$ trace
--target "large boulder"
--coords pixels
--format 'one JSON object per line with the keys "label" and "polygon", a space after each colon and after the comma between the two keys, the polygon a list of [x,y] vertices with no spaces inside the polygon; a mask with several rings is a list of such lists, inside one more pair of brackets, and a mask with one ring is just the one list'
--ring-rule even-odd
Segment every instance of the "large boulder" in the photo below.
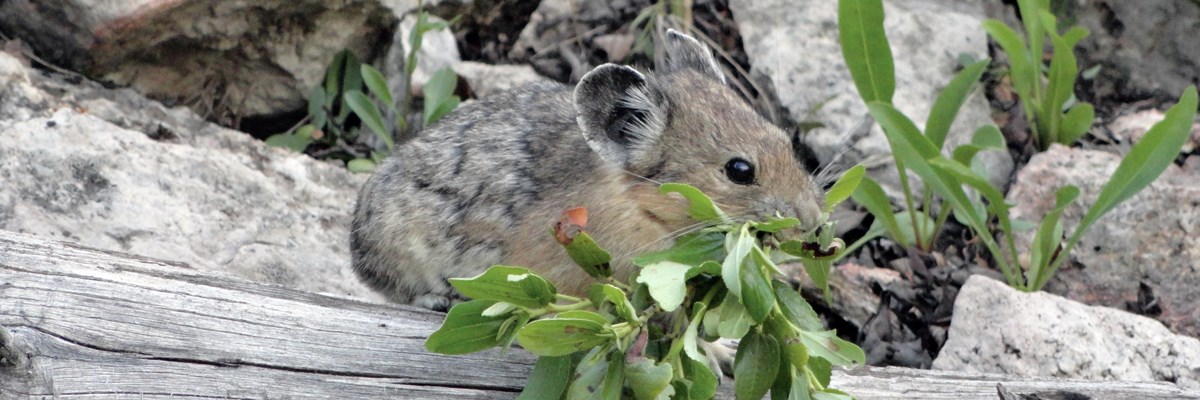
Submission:
{"label": "large boulder", "polygon": [[998,281],[977,275],[971,277],[961,289],[955,302],[948,340],[933,364],[934,369],[953,371],[1002,373],[1029,376],[1134,381],[1168,381],[1189,389],[1200,389],[1200,339],[1174,334],[1160,323],[1148,318],[1105,307],[1089,306],[1044,292],[1026,293],[1019,292]]}
{"label": "large boulder", "polygon": [[[837,2],[813,0],[730,0],[730,6],[739,25],[745,50],[752,66],[751,73],[769,79],[782,105],[789,111],[791,119],[803,125],[817,127],[809,131],[807,140],[822,164],[828,163],[844,150],[847,164],[867,160],[875,179],[896,183],[897,177],[886,139],[877,127],[862,138],[848,138],[846,134],[868,114],[843,61],[837,26]],[[960,54],[982,59],[988,55],[988,42],[981,25],[984,17],[983,0],[884,0],[885,27],[895,61],[896,90],[893,103],[922,127],[936,97],[955,74]],[[972,132],[981,125],[992,124],[989,107],[982,93],[978,91],[965,104],[950,132],[946,147],[951,148],[969,140]],[[998,185],[1006,184],[1013,162],[1006,154],[988,152],[985,156],[991,181]]]}
{"label": "large boulder", "polygon": [[0,206],[0,229],[35,234],[55,239],[182,262],[196,268],[223,271],[246,278],[305,290],[382,300],[358,281],[349,268],[348,228],[356,190],[365,177],[348,173],[344,167],[320,162],[303,155],[269,147],[247,135],[208,123],[184,108],[169,108],[127,90],[109,90],[87,81],[72,83],[24,68],[15,58],[0,52],[0,137]]}
{"label": "large boulder", "polygon": [[325,67],[335,53],[346,48],[369,60],[386,47],[398,15],[415,6],[415,1],[390,0],[391,11],[377,0],[320,1],[316,0],[267,0],[248,2],[209,0],[140,0],[118,1],[88,0],[15,0],[0,2],[0,28],[32,47],[37,54],[51,62],[118,85],[136,88],[139,92],[170,104],[191,106],[227,123],[241,117],[266,115],[303,108],[308,90],[322,79]]}

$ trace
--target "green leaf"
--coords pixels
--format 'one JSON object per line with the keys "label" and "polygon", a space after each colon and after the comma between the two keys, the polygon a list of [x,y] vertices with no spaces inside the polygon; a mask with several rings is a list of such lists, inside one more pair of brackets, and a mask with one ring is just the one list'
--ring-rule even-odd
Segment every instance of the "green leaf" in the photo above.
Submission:
{"label": "green leaf", "polygon": [[1047,270],[1050,262],[1063,240],[1063,226],[1060,219],[1066,207],[1072,203],[1081,194],[1077,187],[1069,185],[1060,189],[1055,193],[1056,200],[1054,208],[1045,215],[1035,235],[1031,248],[1029,276],[1034,277],[1035,282],[1041,280],[1041,274]]}
{"label": "green leaf", "polygon": [[793,377],[796,375],[790,365],[786,362],[781,360],[780,366],[777,371],[777,374],[770,389],[770,400],[789,400],[791,388],[793,385]]}
{"label": "green leaf", "polygon": [[351,160],[347,163],[347,167],[351,172],[358,173],[370,173],[374,171],[376,167],[376,163],[369,159],[360,158]]}
{"label": "green leaf", "polygon": [[[1078,42],[1087,37],[1090,33],[1087,29],[1079,26],[1072,26],[1067,32],[1062,35],[1063,40],[1068,46],[1068,47],[1073,49],[1078,43]],[[1089,77],[1084,79],[1090,79]]]}
{"label": "green leaf", "polygon": [[834,207],[849,198],[857,189],[865,174],[865,168],[862,164],[858,164],[846,171],[825,194],[824,212],[831,212]]}
{"label": "green leaf", "polygon": [[742,295],[741,270],[743,263],[756,243],[754,237],[750,235],[747,225],[743,225],[741,229],[735,234],[731,232],[725,236],[726,241],[725,245],[727,254],[723,261],[721,271],[722,278],[727,288],[733,294],[740,297]]}
{"label": "green leaf", "polygon": [[627,321],[638,321],[634,307],[627,297],[624,291],[617,287],[609,284],[601,284],[597,283],[592,285],[588,293],[588,297],[596,307],[606,302],[613,304],[616,316]]}
{"label": "green leaf", "polygon": [[1078,69],[1075,57],[1071,49],[1062,38],[1052,34],[1051,39],[1054,49],[1051,61],[1046,92],[1046,96],[1042,99],[1041,111],[1048,119],[1050,125],[1046,128],[1050,135],[1048,140],[1042,140],[1041,146],[1046,147],[1052,142],[1063,143],[1060,124],[1062,105],[1073,96],[1073,92]]}
{"label": "green leaf", "polygon": [[394,145],[391,135],[384,124],[382,115],[376,105],[369,100],[361,91],[355,90],[344,92],[343,97],[345,102],[363,122],[370,129],[391,149]]}
{"label": "green leaf", "polygon": [[925,127],[925,135],[937,148],[942,148],[946,137],[952,124],[975,84],[979,81],[991,60],[983,60],[968,66],[958,73],[942,91],[935,101],[927,119]]}
{"label": "green leaf", "polygon": [[[897,240],[902,240],[901,232],[893,211],[891,203],[881,186],[869,177],[865,177],[859,185],[857,189],[852,196],[854,200],[865,208],[876,218],[876,222],[881,224],[888,233],[888,236]],[[900,243],[907,248],[914,243]]]}
{"label": "green leaf", "polygon": [[793,325],[803,330],[816,331],[822,330],[824,327],[818,315],[808,302],[804,300],[802,296],[797,291],[792,289],[786,284],[777,281],[773,284],[776,297],[779,301],[781,312],[785,319]]}
{"label": "green leaf", "polygon": [[1103,188],[1096,202],[1082,220],[1081,226],[1089,225],[1118,204],[1138,193],[1153,181],[1173,162],[1189,135],[1192,122],[1195,118],[1197,106],[1197,89],[1193,86],[1185,90],[1179,102],[1167,111],[1164,118],[1153,126],[1122,160],[1114,174]]}
{"label": "green leaf", "polygon": [[308,115],[312,117],[311,124],[318,128],[323,128],[327,121],[327,117],[325,109],[326,99],[326,92],[322,87],[318,86],[311,89],[308,99]]}
{"label": "green leaf", "polygon": [[750,315],[756,323],[763,323],[776,304],[776,300],[770,279],[766,276],[765,265],[770,262],[759,247],[753,247],[750,256],[745,258],[741,270],[742,294],[740,298]]}
{"label": "green leaf", "polygon": [[610,321],[602,315],[591,311],[583,310],[571,310],[559,313],[553,318],[558,319],[579,319],[588,320],[603,325],[608,324]]}
{"label": "green leaf", "polygon": [[394,107],[394,101],[390,89],[388,88],[386,79],[381,72],[370,64],[362,64],[360,68],[361,76],[366,87],[388,107]]}
{"label": "green leaf", "polygon": [[820,392],[813,393],[813,400],[854,400],[854,398],[848,394],[834,389],[829,389],[827,388]]}
{"label": "green leaf", "polygon": [[890,103],[893,96],[895,85],[894,68],[892,54],[884,29],[884,8],[881,0],[843,0],[838,2],[838,26],[843,56],[860,95],[865,102],[878,101]]}
{"label": "green leaf", "polygon": [[541,356],[562,356],[601,345],[609,339],[603,335],[605,331],[605,325],[591,319],[563,318],[555,318],[532,321],[517,332],[517,339],[523,348],[534,354]]}
{"label": "green leaf", "polygon": [[[567,390],[566,399],[593,399],[620,400],[622,389],[624,385],[624,359],[618,352],[602,352],[602,348],[596,348],[583,357],[576,368],[574,377]],[[555,400],[559,397],[545,397],[538,400]]]}
{"label": "green leaf", "polygon": [[776,377],[780,362],[779,346],[775,338],[752,330],[740,341],[734,363],[734,386],[735,398],[740,400],[751,399],[755,400],[762,399],[767,393]]}
{"label": "green leaf", "polygon": [[694,360],[702,362],[706,360],[704,356],[700,351],[698,347],[698,329],[702,321],[704,314],[707,310],[707,304],[697,301],[693,307],[691,318],[682,338],[683,342],[683,349],[686,355]]}
{"label": "green leaf", "polygon": [[535,274],[526,268],[496,265],[479,275],[470,279],[456,278],[449,279],[450,284],[463,295],[475,299],[507,302],[522,307],[533,309],[544,307],[554,301],[556,296],[556,289],[543,278]]}
{"label": "green leaf", "polygon": [[634,394],[634,399],[647,400],[667,399],[674,394],[674,390],[670,385],[673,372],[672,366],[666,362],[658,363],[646,358],[640,358],[625,366],[625,377]]}
{"label": "green leaf", "polygon": [[800,224],[799,219],[792,217],[783,218],[769,217],[767,222],[748,221],[751,227],[760,232],[768,232],[772,233],[791,228]]}
{"label": "green leaf", "polygon": [[[1030,40],[1028,50],[1034,61],[1040,63],[1043,46],[1043,41],[1047,29],[1043,24],[1040,14],[1043,10],[1049,11],[1048,3],[1042,0],[1017,0],[1018,7],[1022,21],[1025,26],[1025,30]],[[1048,28],[1052,33],[1055,28]]]}
{"label": "green leaf", "polygon": [[539,357],[525,386],[516,400],[530,400],[559,399],[566,389],[571,377],[572,363],[571,357],[563,356],[559,357]]}
{"label": "green leaf", "polygon": [[458,76],[451,68],[447,67],[435,72],[424,86],[424,126],[429,126],[458,106],[460,99],[453,94],[457,86]]}
{"label": "green leaf", "polygon": [[[1102,189],[1098,198],[1078,224],[1064,248],[1063,252],[1068,253],[1086,230],[1101,217],[1117,205],[1139,192],[1156,179],[1173,162],[1190,133],[1191,125],[1195,118],[1197,107],[1197,92],[1195,86],[1189,86],[1183,93],[1179,102],[1168,110],[1164,118],[1153,126],[1122,160],[1116,170]],[[1066,257],[1059,257],[1041,277],[1031,285],[1031,290],[1040,290]]]}
{"label": "green leaf", "polygon": [[820,332],[804,331],[799,331],[799,339],[808,349],[811,356],[825,359],[834,365],[842,365],[861,364],[865,363],[865,352],[852,343],[837,337],[834,330]]}
{"label": "green leaf", "polygon": [[572,239],[571,243],[564,245],[564,247],[572,261],[581,268],[588,274],[594,278],[606,278],[612,276],[611,261],[611,255],[603,249],[585,232],[580,232]]}
{"label": "green leaf", "polygon": [[901,237],[900,240],[903,243],[931,243],[932,238],[924,237],[917,238],[914,228],[915,224],[922,234],[927,235],[933,234],[935,226],[935,221],[929,216],[921,212],[913,212],[905,211],[896,214],[896,220],[899,225]]}
{"label": "green leaf", "polygon": [[1073,107],[1067,112],[1062,121],[1060,143],[1070,145],[1086,134],[1093,124],[1094,116],[1094,109],[1092,105],[1088,103],[1080,103]]}
{"label": "green leaf", "polygon": [[978,146],[985,149],[1005,149],[1007,144],[999,128],[994,125],[989,124],[980,127],[975,131],[972,137],[971,144]]}
{"label": "green leaf", "polygon": [[809,360],[807,369],[813,373],[817,380],[822,386],[827,387],[830,385],[833,365],[827,359],[816,357],[810,357]]}
{"label": "green leaf", "polygon": [[693,399],[712,399],[716,392],[719,383],[716,375],[708,366],[705,362],[696,360],[691,358],[683,358],[682,363],[684,376],[691,381],[688,393],[688,398]]}
{"label": "green leaf", "polygon": [[648,287],[651,296],[659,305],[663,311],[670,312],[678,308],[682,303],[687,291],[686,278],[693,267],[688,265],[669,261],[662,261],[642,268],[636,280],[638,282],[644,284]]}
{"label": "green leaf", "polygon": [[670,193],[677,193],[681,195],[689,202],[690,206],[688,211],[690,216],[694,219],[702,222],[707,221],[726,220],[724,215],[707,196],[693,186],[681,183],[665,183],[660,186],[660,192],[665,194]]}
{"label": "green leaf", "polygon": [[353,57],[353,53],[348,50],[342,50],[335,54],[333,59],[327,68],[324,83],[324,92],[327,96],[325,106],[329,108],[333,99],[338,94],[343,92],[342,87],[342,79],[347,62],[349,57]]}
{"label": "green leaf", "polygon": [[721,260],[724,256],[724,246],[725,234],[718,232],[694,232],[678,238],[670,249],[642,254],[634,257],[632,261],[636,266],[644,266],[663,261],[672,261],[678,263],[695,266],[711,260]]}
{"label": "green leaf", "polygon": [[301,153],[312,141],[311,139],[294,134],[284,133],[269,136],[265,142],[268,146],[284,148]]}
{"label": "green leaf", "polygon": [[499,334],[508,316],[484,317],[482,312],[493,305],[494,301],[474,300],[457,304],[452,307],[441,327],[426,340],[425,347],[431,352],[450,355],[466,354],[484,350],[500,344]]}
{"label": "green leaf", "polygon": [[721,312],[717,331],[720,336],[724,338],[735,339],[741,339],[746,335],[752,324],[752,319],[739,299],[727,297],[721,306]]}
{"label": "green leaf", "polygon": [[828,277],[832,266],[833,258],[823,258],[819,259],[813,258],[802,258],[801,262],[810,278],[815,286],[821,288],[826,297],[826,301],[831,301],[830,297]]}
{"label": "green leaf", "polygon": [[[1033,94],[1036,80],[1040,78],[1040,69],[1036,68],[1023,39],[1001,21],[993,19],[983,21],[983,28],[1001,47],[1008,57],[1010,65],[1010,73],[1014,89],[1022,99],[1034,99]],[[1040,46],[1040,41],[1036,45]]]}

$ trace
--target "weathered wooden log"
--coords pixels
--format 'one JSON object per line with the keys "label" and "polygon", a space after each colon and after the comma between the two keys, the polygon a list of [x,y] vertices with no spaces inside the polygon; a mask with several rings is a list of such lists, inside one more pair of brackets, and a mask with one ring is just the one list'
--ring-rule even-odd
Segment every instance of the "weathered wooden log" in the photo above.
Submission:
{"label": "weathered wooden log", "polygon": [[[422,342],[440,323],[440,314],[407,307],[366,303],[266,285],[195,270],[179,264],[0,231],[0,399],[49,398],[106,398],[117,399],[183,397],[232,399],[317,398],[323,399],[468,398],[514,398],[525,383],[535,358],[520,349],[451,357],[426,352]],[[1098,399],[1152,398],[1157,399],[1200,399],[1200,395],[1166,383],[1089,382],[885,368],[859,368],[835,373],[833,385],[865,399],[997,399],[997,382],[1013,394],[1072,392]]]}

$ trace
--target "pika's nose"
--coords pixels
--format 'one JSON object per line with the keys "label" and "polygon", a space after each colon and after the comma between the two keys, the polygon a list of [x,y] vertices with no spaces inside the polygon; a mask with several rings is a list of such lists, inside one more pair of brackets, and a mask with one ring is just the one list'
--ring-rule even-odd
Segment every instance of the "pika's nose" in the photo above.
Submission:
{"label": "pika's nose", "polygon": [[801,229],[807,232],[817,228],[820,222],[820,209],[817,205],[809,204],[807,205],[801,205],[793,206],[793,215],[801,221]]}

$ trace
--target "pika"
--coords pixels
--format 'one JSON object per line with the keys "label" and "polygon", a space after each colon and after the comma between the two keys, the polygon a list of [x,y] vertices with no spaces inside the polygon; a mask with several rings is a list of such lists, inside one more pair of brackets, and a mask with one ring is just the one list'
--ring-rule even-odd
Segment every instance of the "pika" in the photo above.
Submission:
{"label": "pika", "polygon": [[594,282],[551,237],[550,229],[564,210],[585,206],[590,212],[588,233],[613,256],[614,277],[625,280],[634,269],[630,258],[639,253],[668,248],[680,234],[705,227],[688,217],[686,199],[659,193],[659,183],[680,182],[698,187],[736,221],[779,215],[797,217],[807,230],[819,222],[822,189],[801,166],[799,141],[761,118],[725,84],[725,79],[709,48],[687,35],[668,30],[664,43],[669,62],[662,72],[644,74],[627,66],[604,64],[585,74],[574,88],[558,84],[533,84],[468,103],[429,127],[420,136],[398,147],[363,186],[356,205],[350,238],[353,269],[366,284],[397,302],[444,311],[460,298],[446,279],[475,276],[495,264],[525,266],[547,278],[566,294],[582,294]]}

